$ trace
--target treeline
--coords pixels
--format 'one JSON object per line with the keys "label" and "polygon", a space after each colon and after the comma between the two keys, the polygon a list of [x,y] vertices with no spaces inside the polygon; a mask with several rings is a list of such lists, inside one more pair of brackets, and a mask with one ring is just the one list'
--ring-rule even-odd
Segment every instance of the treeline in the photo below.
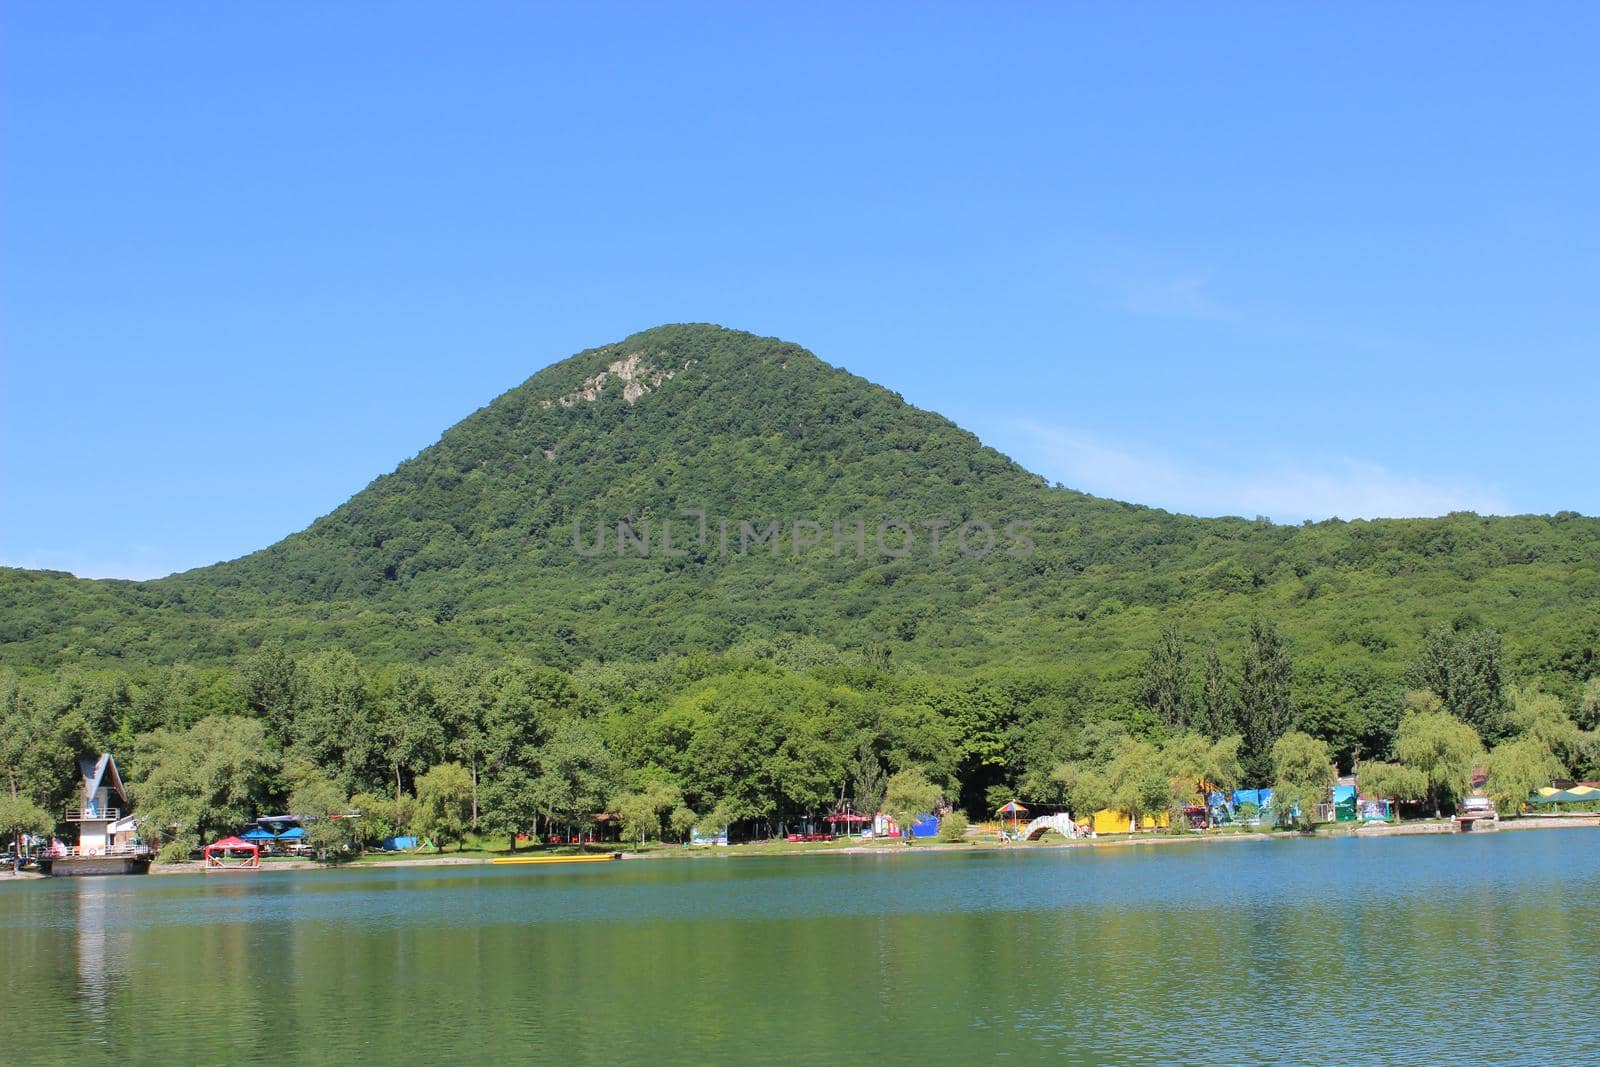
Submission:
{"label": "treeline", "polygon": [[107,748],[115,752],[146,825],[165,834],[177,852],[276,810],[315,815],[361,809],[359,824],[327,823],[320,832],[380,836],[410,830],[452,841],[470,830],[507,836],[584,825],[602,810],[624,815],[630,836],[683,836],[692,825],[749,824],[771,830],[848,802],[857,810],[879,810],[892,775],[912,775],[973,816],[984,817],[1008,799],[1143,812],[1201,797],[1208,788],[1284,783],[1285,760],[1328,772],[1356,765],[1381,778],[1382,793],[1453,803],[1472,768],[1486,759],[1509,804],[1536,778],[1594,775],[1600,763],[1600,681],[1590,681],[1572,703],[1508,680],[1498,635],[1484,629],[1432,630],[1388,702],[1358,708],[1359,729],[1321,705],[1305,712],[1291,644],[1270,620],[1255,620],[1242,643],[1227,645],[1168,626],[1144,654],[1134,697],[1112,703],[1068,669],[1007,669],[961,677],[893,670],[884,659],[802,638],[753,641],[719,655],[672,656],[647,664],[586,663],[567,669],[520,660],[459,659],[442,665],[366,665],[342,648],[298,656],[269,643],[231,667],[177,667],[0,675],[0,765],[9,793],[58,814],[73,791],[76,758]]}

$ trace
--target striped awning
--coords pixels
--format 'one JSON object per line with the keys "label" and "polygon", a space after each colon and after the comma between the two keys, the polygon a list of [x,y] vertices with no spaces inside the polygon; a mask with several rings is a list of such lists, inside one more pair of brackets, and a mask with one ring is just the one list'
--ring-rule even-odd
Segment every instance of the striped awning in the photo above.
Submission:
{"label": "striped awning", "polygon": [[1600,801],[1600,788],[1584,785],[1577,785],[1566,789],[1559,789],[1552,787],[1541,788],[1531,800],[1536,804],[1578,803],[1596,801]]}

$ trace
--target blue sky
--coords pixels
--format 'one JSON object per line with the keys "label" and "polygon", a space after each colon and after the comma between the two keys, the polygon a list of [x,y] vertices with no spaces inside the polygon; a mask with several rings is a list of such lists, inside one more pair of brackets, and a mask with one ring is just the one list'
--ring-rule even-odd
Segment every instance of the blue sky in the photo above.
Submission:
{"label": "blue sky", "polygon": [[626,5],[438,4],[68,6],[4,2],[0,15],[0,563],[141,578],[244,554],[307,525],[480,405],[555,359],[665,321],[712,321],[786,338],[956,420],[1034,470],[1074,488],[1195,513],[1307,517],[1600,510],[1595,353],[1600,334],[1600,83],[1592,63],[1600,13],[1593,5]]}

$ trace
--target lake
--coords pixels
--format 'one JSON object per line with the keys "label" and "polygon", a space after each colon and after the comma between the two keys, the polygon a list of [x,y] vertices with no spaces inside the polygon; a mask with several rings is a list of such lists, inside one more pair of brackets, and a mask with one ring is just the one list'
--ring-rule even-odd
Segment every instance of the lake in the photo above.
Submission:
{"label": "lake", "polygon": [[445,867],[0,882],[0,1062],[11,1064],[367,1063],[962,1064],[988,1059],[1074,1063],[1600,1063],[1600,831],[1574,830],[1380,839],[1290,840],[1002,852],[692,858],[558,867]]}

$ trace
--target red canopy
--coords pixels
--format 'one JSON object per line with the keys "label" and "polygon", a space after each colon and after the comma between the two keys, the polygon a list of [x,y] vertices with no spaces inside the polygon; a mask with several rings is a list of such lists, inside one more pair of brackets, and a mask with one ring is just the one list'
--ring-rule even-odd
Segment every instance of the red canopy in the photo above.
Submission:
{"label": "red canopy", "polygon": [[230,850],[248,850],[254,852],[258,851],[258,845],[235,836],[229,836],[204,847],[206,852]]}
{"label": "red canopy", "polygon": [[[261,856],[259,847],[254,843],[235,836],[230,836],[205,846],[203,852],[206,871],[231,871],[244,870],[253,871],[260,870]],[[248,856],[241,859],[230,859],[229,854],[235,852],[247,852]]]}

